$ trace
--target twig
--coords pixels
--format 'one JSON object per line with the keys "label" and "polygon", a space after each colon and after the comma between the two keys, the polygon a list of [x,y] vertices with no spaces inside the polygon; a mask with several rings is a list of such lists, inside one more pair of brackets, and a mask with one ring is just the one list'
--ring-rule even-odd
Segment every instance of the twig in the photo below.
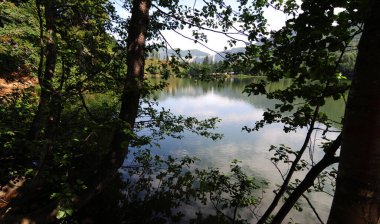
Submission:
{"label": "twig", "polygon": [[85,100],[81,91],[78,91],[78,94],[79,96],[83,107],[90,118],[91,119],[95,122],[98,122],[98,119],[95,118],[87,106]]}
{"label": "twig", "polygon": [[[161,32],[162,31],[158,31],[160,35],[164,40],[167,46],[168,45],[175,53],[176,51],[177,56],[185,63],[188,64],[188,62],[178,53],[177,52],[171,45],[164,36]],[[167,48],[166,46],[166,50],[167,58],[168,58]]]}
{"label": "twig", "polygon": [[173,31],[179,35],[185,38],[193,41],[197,43],[211,51],[212,51],[220,56],[224,59],[227,59],[224,56],[217,51],[212,49],[205,44],[200,41],[193,38],[191,38],[173,29],[172,31]]}
{"label": "twig", "polygon": [[250,44],[249,42],[236,38],[230,35],[243,35],[247,36],[249,35],[239,32],[228,32],[220,31],[206,27],[196,24],[189,22],[177,16],[173,15],[171,15],[165,12],[157,6],[153,4],[151,5],[158,10],[161,13],[168,17],[173,18],[183,23],[184,24],[196,27],[201,30],[210,31],[210,32],[222,34],[233,40],[237,41],[242,42],[247,45]]}
{"label": "twig", "polygon": [[304,194],[302,194],[302,196],[307,202],[310,207],[315,215],[316,215],[317,219],[319,220],[321,224],[324,224],[323,220],[321,218],[318,213],[316,209],[312,204],[308,197]]}
{"label": "twig", "polygon": [[282,172],[278,166],[275,162],[271,161],[271,162],[275,167],[281,176],[282,180],[284,181],[285,180],[285,176]]}

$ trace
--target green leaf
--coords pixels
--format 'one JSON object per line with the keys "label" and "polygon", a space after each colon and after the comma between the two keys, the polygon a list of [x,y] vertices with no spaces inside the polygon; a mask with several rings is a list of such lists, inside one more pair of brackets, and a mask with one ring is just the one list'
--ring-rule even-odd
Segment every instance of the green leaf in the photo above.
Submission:
{"label": "green leaf", "polygon": [[65,211],[59,210],[56,215],[57,220],[58,219],[62,219],[65,218],[66,214]]}

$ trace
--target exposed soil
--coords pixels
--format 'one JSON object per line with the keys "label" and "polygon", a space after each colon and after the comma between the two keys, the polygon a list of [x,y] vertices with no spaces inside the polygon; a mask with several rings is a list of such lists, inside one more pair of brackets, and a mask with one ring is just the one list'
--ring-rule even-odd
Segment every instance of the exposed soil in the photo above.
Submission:
{"label": "exposed soil", "polygon": [[6,207],[7,205],[11,200],[12,199],[16,197],[18,193],[18,189],[22,186],[25,181],[25,179],[24,178],[21,178],[10,181],[7,185],[6,185],[0,188],[0,209]]}
{"label": "exposed soil", "polygon": [[0,97],[4,97],[8,95],[10,95],[14,93],[18,93],[30,87],[34,86],[38,83],[38,79],[34,77],[21,77],[12,81],[9,81],[3,78],[0,78]]}

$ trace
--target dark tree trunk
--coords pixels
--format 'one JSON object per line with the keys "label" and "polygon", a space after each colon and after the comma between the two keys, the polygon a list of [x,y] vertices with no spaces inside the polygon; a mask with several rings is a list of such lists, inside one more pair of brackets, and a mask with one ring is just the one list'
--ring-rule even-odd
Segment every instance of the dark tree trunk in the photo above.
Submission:
{"label": "dark tree trunk", "polygon": [[92,189],[83,197],[78,202],[77,206],[78,210],[88,203],[95,196],[101,192],[117,173],[118,169],[122,166],[124,160],[128,153],[128,147],[132,136],[125,133],[132,132],[135,124],[135,120],[138,114],[139,104],[142,88],[142,82],[144,77],[145,43],[147,28],[149,20],[149,11],[151,4],[151,0],[134,0],[133,3],[132,14],[128,29],[127,50],[127,76],[124,85],[121,108],[119,118],[124,124],[120,124],[114,134],[110,151],[105,157],[97,172],[96,176],[93,180]]}
{"label": "dark tree trunk", "polygon": [[330,224],[341,224],[380,223],[380,115],[380,74],[379,70],[380,60],[380,1],[376,0],[371,0],[368,8],[367,17],[364,24],[364,30],[359,45],[359,49],[350,93],[346,110],[343,132],[343,138],[340,163],[338,173],[336,190],[328,222]]}
{"label": "dark tree trunk", "polygon": [[[55,73],[57,58],[57,46],[54,38],[56,30],[56,24],[57,12],[56,3],[54,0],[44,1],[36,0],[37,11],[40,25],[40,39],[41,37],[40,61],[38,71],[38,77],[41,90],[38,108],[32,122],[28,135],[28,139],[32,141],[40,138],[42,133],[49,121],[52,117],[50,116],[51,102],[53,98],[53,80]],[[31,204],[34,198],[37,198],[40,194],[41,190],[39,187],[36,191],[37,186],[36,182],[29,183],[29,182],[22,185],[18,191],[18,196],[7,205],[6,209],[9,209],[10,213],[6,214],[6,218],[19,218],[18,216],[24,215],[19,211]],[[40,169],[47,154],[47,148],[45,144],[40,152]],[[46,42],[43,41],[44,36],[43,18],[41,10],[41,6],[44,6],[44,14],[46,25],[45,27],[46,31]],[[45,66],[43,69],[43,60],[45,58]]]}
{"label": "dark tree trunk", "polygon": [[[29,139],[34,140],[39,137],[43,129],[44,129],[49,118],[49,110],[50,104],[52,97],[53,91],[53,87],[52,83],[54,75],[57,58],[57,47],[54,38],[56,27],[55,22],[56,18],[56,14],[55,1],[45,1],[45,15],[47,35],[46,51],[46,55],[45,70],[43,75],[39,74],[39,79],[41,91],[38,108],[34,117],[31,127],[29,131]],[[39,1],[36,1],[39,10],[40,5]],[[43,61],[43,56],[39,58]],[[39,73],[43,73],[40,70]],[[40,15],[40,11],[38,10],[38,11]],[[42,64],[41,60],[40,65]],[[42,27],[39,28],[42,29]]]}
{"label": "dark tree trunk", "polygon": [[149,20],[149,11],[151,3],[150,0],[135,0],[133,2],[132,15],[128,30],[127,51],[128,51],[127,58],[127,76],[124,85],[121,108],[120,110],[119,119],[124,122],[128,126],[121,125],[121,127],[116,130],[114,135],[110,157],[110,161],[112,161],[114,168],[118,169],[122,164],[128,152],[128,148],[130,137],[123,129],[127,128],[132,133],[135,124],[135,120],[138,113],[140,96],[141,96],[143,77],[144,79],[145,45],[146,33]]}

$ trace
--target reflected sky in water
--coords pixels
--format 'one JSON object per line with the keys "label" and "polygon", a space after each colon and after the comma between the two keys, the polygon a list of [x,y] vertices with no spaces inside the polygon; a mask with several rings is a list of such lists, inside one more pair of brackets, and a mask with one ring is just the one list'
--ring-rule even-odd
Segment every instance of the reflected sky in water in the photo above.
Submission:
{"label": "reflected sky in water", "polygon": [[[198,82],[187,79],[170,79],[168,87],[158,95],[159,107],[163,107],[178,115],[194,116],[201,119],[213,117],[218,117],[222,120],[215,131],[224,134],[224,139],[215,142],[188,132],[182,140],[168,138],[160,142],[161,148],[152,150],[161,155],[173,155],[178,158],[185,155],[196,156],[201,160],[196,164],[201,168],[217,167],[225,171],[229,170],[229,164],[234,159],[241,160],[245,170],[251,174],[268,180],[271,188],[281,183],[281,177],[269,159],[272,155],[268,150],[271,145],[283,144],[297,150],[301,147],[307,130],[303,129],[296,132],[285,134],[282,130],[282,124],[269,125],[257,132],[248,133],[242,130],[242,126],[251,126],[261,118],[264,108],[273,107],[276,102],[268,100],[263,96],[247,96],[242,93],[244,86],[254,80],[250,79],[236,80],[228,80],[223,84]],[[332,200],[324,194],[318,193],[310,197],[318,209],[321,216],[326,218]],[[292,212],[291,216],[299,223],[315,223],[315,216],[306,204],[302,213]],[[328,106],[323,109],[327,114],[335,119],[339,119],[343,114],[344,103],[340,102],[328,102]],[[287,87],[288,83],[278,83],[268,87],[274,89]],[[267,190],[266,203],[273,197],[272,190]],[[323,152],[316,151],[314,159],[316,161],[323,156]],[[320,141],[321,136],[316,134],[316,144]],[[302,174],[298,174],[297,178],[302,178]],[[331,134],[331,139],[337,134]]]}

